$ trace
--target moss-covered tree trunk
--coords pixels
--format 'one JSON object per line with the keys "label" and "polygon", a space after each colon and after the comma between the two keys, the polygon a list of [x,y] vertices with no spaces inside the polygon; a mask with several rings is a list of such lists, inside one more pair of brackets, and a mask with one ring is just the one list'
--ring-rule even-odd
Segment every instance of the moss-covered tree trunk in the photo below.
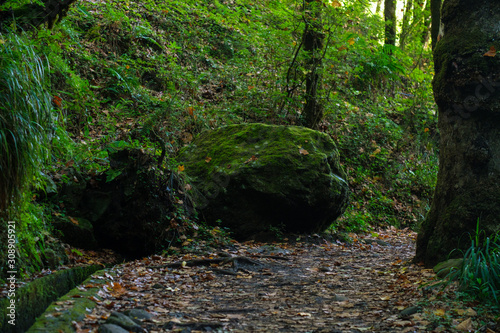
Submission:
{"label": "moss-covered tree trunk", "polygon": [[440,149],[440,163],[437,184],[431,209],[420,230],[417,241],[416,261],[423,261],[428,267],[446,258],[455,247],[463,249],[471,246],[469,235],[474,235],[477,221],[488,236],[500,229],[500,55],[495,56],[495,50],[500,50],[500,0],[445,0],[442,9],[442,38],[437,43],[434,50],[435,76],[433,83],[434,94],[439,110],[439,126],[441,138]]}
{"label": "moss-covered tree trunk", "polygon": [[385,31],[385,44],[395,45],[396,39],[396,0],[384,0],[384,9]]}
{"label": "moss-covered tree trunk", "polygon": [[399,46],[403,51],[406,45],[408,35],[409,36],[411,29],[410,21],[412,16],[413,6],[413,0],[407,0],[405,5],[405,9],[402,21],[402,26],[400,36]]}

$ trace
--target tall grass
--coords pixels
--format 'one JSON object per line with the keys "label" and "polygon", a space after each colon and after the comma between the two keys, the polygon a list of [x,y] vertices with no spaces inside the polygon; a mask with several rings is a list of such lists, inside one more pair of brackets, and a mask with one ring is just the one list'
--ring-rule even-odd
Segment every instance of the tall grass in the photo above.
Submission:
{"label": "tall grass", "polygon": [[5,219],[7,209],[20,200],[23,189],[29,184],[47,156],[47,145],[50,138],[50,128],[52,123],[51,108],[52,99],[47,90],[48,84],[48,63],[37,54],[30,40],[23,34],[6,33],[8,34],[0,34],[0,208],[1,214]]}
{"label": "tall grass", "polygon": [[461,267],[457,269],[452,269],[447,276],[448,281],[457,281],[461,290],[480,300],[491,301],[496,304],[500,304],[500,234],[496,234],[491,237],[484,237],[483,241],[481,238],[482,231],[480,231],[478,221],[475,237],[471,237],[471,245],[468,250],[464,253],[463,260]]}

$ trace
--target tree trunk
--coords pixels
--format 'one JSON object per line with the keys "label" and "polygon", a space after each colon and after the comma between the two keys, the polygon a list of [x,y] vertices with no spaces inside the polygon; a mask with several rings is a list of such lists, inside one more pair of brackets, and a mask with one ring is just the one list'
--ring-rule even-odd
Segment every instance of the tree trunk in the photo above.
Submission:
{"label": "tree trunk", "polygon": [[412,16],[413,0],[407,0],[403,17],[402,25],[399,44],[400,48],[404,51],[405,46],[406,42],[411,30],[410,19]]}
{"label": "tree trunk", "polygon": [[385,44],[395,45],[396,39],[396,0],[384,0],[384,9],[385,31]]}
{"label": "tree trunk", "polygon": [[303,37],[304,50],[307,54],[306,73],[306,83],[305,102],[303,111],[304,117],[304,126],[314,129],[317,128],[323,116],[323,107],[318,97],[318,87],[321,83],[321,76],[320,72],[322,63],[322,55],[324,36],[320,22],[322,3],[314,0],[306,0],[304,3],[304,17],[306,24]]}
{"label": "tree trunk", "polygon": [[[500,50],[498,23],[500,19],[500,0],[445,0],[441,11],[444,30],[443,36],[437,43],[434,50],[435,74],[433,82],[434,96],[439,109],[440,151],[440,163],[437,183],[431,208],[421,227],[417,240],[417,250],[415,260],[430,266],[448,258],[449,253],[455,249],[466,249],[471,245],[470,236],[474,236],[477,222],[487,237],[500,230],[500,65],[499,56],[493,57],[495,53],[493,48]],[[461,256],[456,251],[454,256]]]}
{"label": "tree trunk", "polygon": [[422,38],[422,44],[424,45],[428,45],[429,38],[431,34],[431,22],[432,18],[431,11],[431,0],[427,0],[425,6],[423,10],[423,17]]}
{"label": "tree trunk", "polygon": [[440,22],[440,18],[441,6],[442,0],[430,0],[431,2],[430,7],[431,5],[431,44],[433,51],[436,44],[438,38]]}
{"label": "tree trunk", "polygon": [[377,0],[376,10],[375,13],[378,14],[381,12],[381,8],[382,0]]}

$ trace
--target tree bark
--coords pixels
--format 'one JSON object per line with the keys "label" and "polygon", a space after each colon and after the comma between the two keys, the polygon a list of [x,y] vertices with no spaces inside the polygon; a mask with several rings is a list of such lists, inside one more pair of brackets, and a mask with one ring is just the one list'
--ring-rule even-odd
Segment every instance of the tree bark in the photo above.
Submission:
{"label": "tree bark", "polygon": [[306,71],[306,83],[305,102],[303,112],[305,126],[313,129],[317,128],[323,116],[323,106],[319,100],[318,95],[318,87],[321,83],[321,75],[322,55],[324,36],[320,22],[321,15],[322,3],[314,0],[306,0],[304,3],[304,18],[306,23],[303,38],[303,46],[307,56],[307,62],[305,67]]}
{"label": "tree bark", "polygon": [[[415,260],[431,266],[447,258],[453,249],[466,249],[471,245],[470,236],[475,236],[476,223],[487,237],[500,230],[500,65],[499,56],[493,57],[495,53],[493,48],[500,50],[498,23],[500,19],[500,1],[492,0],[445,0],[441,12],[441,21],[444,28],[443,37],[437,42],[434,50],[435,76],[433,82],[434,97],[438,106],[439,118],[438,124],[440,132],[440,162],[437,183],[431,208],[419,231],[417,242],[417,250]],[[458,251],[452,256],[461,256]]]}
{"label": "tree bark", "polygon": [[396,0],[384,0],[384,9],[385,31],[385,44],[395,45],[396,41]]}
{"label": "tree bark", "polygon": [[431,2],[430,7],[431,5],[431,46],[434,51],[435,46],[437,42],[439,31],[441,11],[441,6],[442,0],[430,0]]}
{"label": "tree bark", "polygon": [[0,11],[0,32],[10,28],[14,22],[16,27],[25,30],[30,30],[38,27],[43,24],[47,23],[49,29],[52,29],[53,25],[61,20],[66,14],[71,4],[78,0],[42,0],[44,5],[40,5],[36,3],[29,3],[15,9]]}

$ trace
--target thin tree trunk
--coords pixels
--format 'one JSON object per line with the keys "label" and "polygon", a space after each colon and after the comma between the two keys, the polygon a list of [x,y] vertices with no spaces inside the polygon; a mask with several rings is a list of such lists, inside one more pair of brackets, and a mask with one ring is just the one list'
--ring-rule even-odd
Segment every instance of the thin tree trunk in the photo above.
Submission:
{"label": "thin tree trunk", "polygon": [[381,8],[382,0],[377,0],[377,4],[375,13],[378,14],[380,14],[381,10]]}
{"label": "thin tree trunk", "polygon": [[321,30],[320,19],[321,15],[322,3],[314,0],[305,0],[304,5],[304,16],[306,24],[303,36],[303,46],[308,58],[306,65],[306,83],[305,102],[303,111],[304,117],[304,126],[315,129],[317,128],[323,116],[323,107],[318,97],[318,88],[321,83],[321,76],[320,71],[322,63],[322,54],[324,38],[324,34]]}
{"label": "thin tree trunk", "polygon": [[396,39],[396,0],[384,0],[384,9],[385,31],[385,44],[391,45],[395,45]]}
{"label": "thin tree trunk", "polygon": [[431,11],[431,45],[433,50],[435,46],[438,38],[439,32],[440,22],[440,18],[441,6],[442,0],[430,0],[431,4],[430,3]]}
{"label": "thin tree trunk", "polygon": [[[500,230],[500,65],[495,50],[500,50],[500,42],[491,38],[498,34],[498,22],[500,22],[500,1],[482,0],[475,1],[459,0],[445,0],[441,11],[444,28],[444,35],[436,44],[434,50],[435,76],[433,82],[434,97],[438,106],[440,138],[440,162],[437,183],[431,208],[418,234],[415,260],[423,262],[428,267],[448,258],[453,249],[466,249],[471,245],[470,237],[475,236],[476,224],[482,231],[481,235],[490,236]],[[461,252],[455,251],[451,256],[461,256]]]}
{"label": "thin tree trunk", "polygon": [[431,30],[431,19],[432,21],[431,12],[431,0],[427,0],[423,11],[423,17],[422,38],[422,44],[425,45],[427,44],[431,33],[430,28]]}
{"label": "thin tree trunk", "polygon": [[411,16],[412,18],[413,0],[407,0],[403,17],[402,26],[400,37],[399,45],[402,51],[403,49],[404,51],[407,38],[410,33],[410,26],[411,28],[410,20]]}

